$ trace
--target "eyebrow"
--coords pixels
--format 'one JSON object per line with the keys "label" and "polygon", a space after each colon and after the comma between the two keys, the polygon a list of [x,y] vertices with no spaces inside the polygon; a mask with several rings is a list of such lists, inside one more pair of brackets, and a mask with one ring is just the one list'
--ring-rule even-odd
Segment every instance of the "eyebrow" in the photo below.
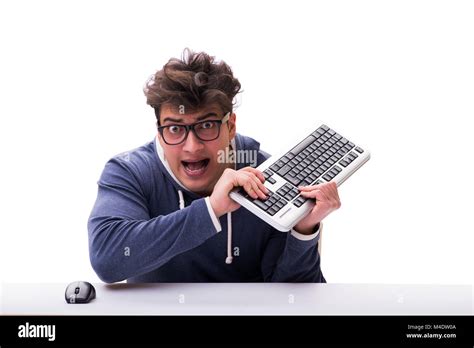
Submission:
{"label": "eyebrow", "polygon": [[[219,116],[214,112],[210,112],[206,114],[198,117],[197,118],[196,120],[199,121],[212,116]],[[163,124],[164,123],[168,121],[179,123],[181,123],[183,122],[183,118],[179,119],[168,117],[167,117],[163,120]]]}

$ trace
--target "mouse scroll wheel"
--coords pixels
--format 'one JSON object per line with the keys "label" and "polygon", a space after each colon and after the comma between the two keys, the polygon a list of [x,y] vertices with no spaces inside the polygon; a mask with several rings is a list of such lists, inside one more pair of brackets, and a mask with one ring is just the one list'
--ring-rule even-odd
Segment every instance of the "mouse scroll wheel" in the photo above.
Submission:
{"label": "mouse scroll wheel", "polygon": [[75,290],[75,294],[78,294],[80,292],[80,288],[78,287],[76,287]]}

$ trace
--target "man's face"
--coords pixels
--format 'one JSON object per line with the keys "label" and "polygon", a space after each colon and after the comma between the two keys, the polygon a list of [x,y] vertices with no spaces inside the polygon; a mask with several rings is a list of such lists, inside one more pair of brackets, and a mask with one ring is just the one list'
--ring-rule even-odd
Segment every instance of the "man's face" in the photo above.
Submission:
{"label": "man's face", "polygon": [[[177,179],[192,191],[201,195],[209,195],[212,191],[216,183],[226,168],[232,166],[228,163],[218,163],[218,154],[219,150],[224,151],[234,137],[236,132],[235,121],[235,114],[232,114],[227,123],[220,126],[220,133],[217,139],[210,141],[203,141],[197,138],[194,133],[190,131],[185,141],[177,145],[168,145],[163,139],[160,133],[158,133],[158,138],[162,147],[169,166]],[[179,125],[188,125],[200,121],[221,120],[224,115],[218,106],[213,106],[206,107],[193,113],[180,114],[176,108],[166,104],[161,107],[160,118],[160,126]]]}

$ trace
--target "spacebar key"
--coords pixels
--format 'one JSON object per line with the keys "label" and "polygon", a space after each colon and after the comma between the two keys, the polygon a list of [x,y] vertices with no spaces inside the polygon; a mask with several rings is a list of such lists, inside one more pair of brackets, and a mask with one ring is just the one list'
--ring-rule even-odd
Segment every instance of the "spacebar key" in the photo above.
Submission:
{"label": "spacebar key", "polygon": [[308,146],[315,141],[315,138],[311,135],[310,135],[300,143],[291,150],[290,152],[296,156]]}

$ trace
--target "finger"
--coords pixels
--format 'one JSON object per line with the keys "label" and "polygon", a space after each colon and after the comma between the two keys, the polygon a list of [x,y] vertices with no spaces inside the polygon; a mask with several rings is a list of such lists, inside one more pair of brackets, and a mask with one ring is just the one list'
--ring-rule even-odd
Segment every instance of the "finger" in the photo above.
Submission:
{"label": "finger", "polygon": [[302,191],[311,191],[317,189],[322,185],[320,184],[316,185],[304,186],[299,186],[298,189]]}
{"label": "finger", "polygon": [[298,189],[300,189],[302,191],[309,191],[317,189],[323,189],[333,185],[336,187],[338,186],[333,182],[327,182],[325,183],[321,183],[317,185],[305,186],[299,186]]}
{"label": "finger", "polygon": [[334,183],[330,183],[327,185],[323,185],[325,186],[320,188],[323,194],[327,197],[326,200],[329,205],[336,209],[338,209],[341,205],[339,197],[337,190],[337,185]]}
{"label": "finger", "polygon": [[259,170],[255,168],[251,167],[246,167],[241,170],[245,171],[250,172],[257,176],[259,180],[263,183],[265,180],[265,178],[262,172]]}
{"label": "finger", "polygon": [[250,178],[253,180],[254,190],[255,188],[256,192],[260,199],[264,200],[268,198],[266,195],[267,192],[268,194],[268,190],[260,180],[259,178],[251,173],[249,173]]}
{"label": "finger", "polygon": [[251,197],[254,199],[258,199],[258,197],[257,193],[256,193],[251,181],[247,181],[244,183],[240,185],[244,188],[244,189],[249,195]]}
{"label": "finger", "polygon": [[327,202],[328,200],[328,198],[326,194],[321,190],[317,189],[312,191],[306,192],[305,191],[301,192],[301,195],[306,198],[311,198],[321,202]]}
{"label": "finger", "polygon": [[[262,173],[258,170],[254,168],[250,167],[246,167],[242,169],[242,174],[250,176],[256,183],[260,191],[261,191],[266,194],[268,194],[268,190],[263,183],[264,183],[265,179]],[[263,197],[258,193],[260,192],[256,191],[260,198],[266,199],[268,197]]]}
{"label": "finger", "polygon": [[299,194],[302,194],[300,195],[306,198],[311,198],[316,199],[319,194],[320,196],[321,191],[319,190],[314,190],[310,191],[303,191]]}
{"label": "finger", "polygon": [[249,173],[250,177],[254,180],[260,190],[266,194],[268,194],[269,191],[268,190],[262,181],[255,175],[252,174],[254,173]]}
{"label": "finger", "polygon": [[259,184],[263,186],[259,181],[252,173],[246,172],[247,173],[243,172],[239,174],[241,174],[242,182],[244,189],[248,192],[251,197],[255,199],[259,198],[261,199],[265,199],[267,198],[263,191],[260,189]]}

